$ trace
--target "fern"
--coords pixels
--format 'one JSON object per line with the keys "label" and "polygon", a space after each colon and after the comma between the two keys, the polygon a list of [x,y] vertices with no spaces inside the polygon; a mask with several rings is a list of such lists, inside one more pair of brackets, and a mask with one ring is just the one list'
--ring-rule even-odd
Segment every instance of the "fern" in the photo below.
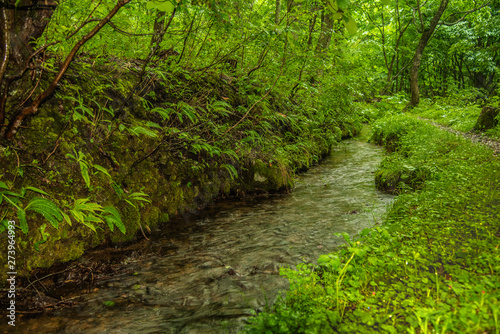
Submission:
{"label": "fern", "polygon": [[235,167],[229,164],[224,164],[220,167],[226,169],[229,173],[232,180],[236,179],[238,176],[237,169],[236,171]]}
{"label": "fern", "polygon": [[158,135],[154,132],[143,127],[139,126],[135,126],[134,128],[130,129],[128,129],[130,133],[136,136],[138,136],[141,134],[143,134],[150,137],[158,137]]}
{"label": "fern", "polygon": [[163,109],[165,108],[162,108],[158,107],[153,109],[150,111],[158,113],[163,119],[165,122],[165,120],[169,120],[170,116],[171,113],[175,111],[171,108]]}
{"label": "fern", "polygon": [[110,206],[106,207],[105,207],[103,211],[102,216],[106,222],[111,231],[113,231],[115,226],[124,234],[126,233],[126,229],[121,219],[121,217],[118,211],[115,207]]}
{"label": "fern", "polygon": [[15,201],[7,196],[3,195],[3,198],[8,202],[14,207],[15,207],[17,211],[17,215],[19,222],[19,226],[22,232],[26,234],[27,234],[28,230],[28,225],[27,223],[25,210],[18,205],[19,203],[20,205],[19,200]]}
{"label": "fern", "polygon": [[50,200],[40,197],[34,197],[28,204],[25,209],[25,211],[31,210],[36,212],[42,215],[51,225],[57,229],[59,225],[59,222],[63,221],[63,216],[60,209],[55,203]]}
{"label": "fern", "polygon": [[99,223],[103,222],[102,219],[95,215],[103,211],[102,206],[96,203],[89,203],[89,198],[85,198],[81,199],[76,199],[73,209],[70,210],[70,214],[74,217],[76,221],[88,227],[96,233],[96,226],[92,223]]}
{"label": "fern", "polygon": [[129,194],[125,200],[125,201],[133,207],[136,208],[136,205],[131,201],[142,202],[151,203],[151,201],[146,197],[150,197],[148,195],[142,192],[135,192],[130,194]]}
{"label": "fern", "polygon": [[44,224],[39,228],[39,232],[40,232],[42,236],[42,240],[38,241],[34,244],[34,248],[38,251],[40,251],[39,249],[39,245],[45,243],[50,235],[49,233],[45,232],[46,226],[46,224]]}
{"label": "fern", "polygon": [[88,171],[89,169],[87,161],[86,163],[86,158],[85,154],[81,151],[80,150],[77,154],[76,150],[74,150],[74,155],[70,153],[66,154],[66,157],[70,158],[78,162],[81,170],[81,174],[87,186],[87,188],[90,188],[90,179]]}
{"label": "fern", "polygon": [[95,164],[93,164],[93,167],[110,178],[111,178],[111,177],[107,170],[103,167],[99,165]]}

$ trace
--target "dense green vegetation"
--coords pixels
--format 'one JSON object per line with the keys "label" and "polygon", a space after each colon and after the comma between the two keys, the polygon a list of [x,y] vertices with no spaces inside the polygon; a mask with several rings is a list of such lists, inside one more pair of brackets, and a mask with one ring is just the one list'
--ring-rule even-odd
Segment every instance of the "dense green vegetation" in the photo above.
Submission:
{"label": "dense green vegetation", "polygon": [[[247,3],[132,1],[62,1],[48,7],[24,1],[1,6],[5,34],[3,38],[6,59],[2,61],[2,102],[0,106],[0,127],[2,168],[0,172],[0,229],[4,232],[10,219],[18,222],[17,244],[25,259],[17,269],[25,276],[33,269],[77,258],[87,249],[100,245],[127,241],[153,233],[160,223],[167,223],[173,215],[194,213],[216,198],[290,190],[295,173],[317,162],[343,137],[354,135],[360,128],[362,119],[352,104],[355,82],[353,77],[340,77],[336,74],[348,68],[341,53],[328,51],[332,33],[321,28],[321,13],[333,14],[333,8],[317,8],[311,13],[311,4],[279,8],[270,2]],[[30,37],[18,34],[18,26],[27,19],[36,21],[36,27],[44,27],[32,49],[25,49]],[[347,4],[341,3],[337,10],[347,29],[353,29]],[[313,29],[304,29],[302,24],[313,17],[318,17]],[[25,43],[16,44],[23,37],[29,37]]]}
{"label": "dense green vegetation", "polygon": [[290,280],[290,291],[272,308],[273,312],[262,313],[253,320],[248,333],[322,333],[339,332],[374,333],[378,332],[461,333],[498,332],[500,307],[499,241],[500,163],[490,150],[473,144],[419,120],[403,115],[392,115],[374,122],[373,140],[393,152],[382,162],[377,173],[378,187],[397,191],[399,195],[389,211],[383,225],[362,231],[358,239],[352,240],[345,234],[346,246],[337,252],[321,256],[317,265],[303,264],[297,266],[297,270],[283,269],[282,273]]}
{"label": "dense green vegetation", "polygon": [[[299,264],[296,270],[282,269],[292,284],[289,293],[273,307],[252,320],[248,332],[326,333],[331,332],[499,332],[499,197],[500,171],[498,160],[489,150],[430,125],[425,119],[465,132],[479,133],[494,139],[500,138],[500,115],[491,117],[493,126],[486,131],[476,125],[482,111],[498,112],[500,89],[500,2],[494,1],[344,0],[102,0],[1,0],[0,5],[0,245],[6,250],[8,220],[17,221],[16,245],[24,260],[17,265],[18,274],[28,276],[33,269],[75,259],[92,247],[122,243],[153,234],[161,224],[168,224],[173,216],[194,213],[218,198],[291,190],[295,174],[318,162],[340,139],[357,134],[363,122],[373,122],[373,141],[389,151],[374,177],[378,188],[398,195],[384,222],[354,240],[345,235],[346,248],[319,258],[317,264]],[[0,260],[6,265],[6,252],[0,252]]]}

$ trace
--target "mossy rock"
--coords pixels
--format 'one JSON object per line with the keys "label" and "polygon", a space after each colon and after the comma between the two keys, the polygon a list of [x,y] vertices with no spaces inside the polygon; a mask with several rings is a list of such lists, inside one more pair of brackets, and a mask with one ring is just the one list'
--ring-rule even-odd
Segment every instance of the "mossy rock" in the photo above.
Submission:
{"label": "mossy rock", "polygon": [[473,129],[479,131],[485,131],[493,128],[497,126],[499,122],[499,118],[498,116],[500,112],[500,107],[484,106],[481,111],[480,115]]}
{"label": "mossy rock", "polygon": [[120,201],[117,206],[116,206],[120,213],[121,217],[126,229],[126,233],[124,234],[117,229],[110,233],[110,238],[112,243],[120,243],[132,240],[136,234],[139,229],[139,225],[141,222],[141,216],[139,210],[128,203],[124,201]]}
{"label": "mossy rock", "polygon": [[253,172],[253,181],[256,187],[261,188],[267,191],[277,191],[290,188],[293,186],[293,180],[289,172],[287,167],[283,164],[279,162],[271,163],[266,163],[259,159],[254,161],[252,170]]}

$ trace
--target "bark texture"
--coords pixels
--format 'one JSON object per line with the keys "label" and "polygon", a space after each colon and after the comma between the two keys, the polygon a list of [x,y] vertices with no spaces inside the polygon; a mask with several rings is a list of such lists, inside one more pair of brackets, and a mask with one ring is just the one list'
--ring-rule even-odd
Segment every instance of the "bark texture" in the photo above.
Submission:
{"label": "bark texture", "polygon": [[437,26],[442,15],[446,9],[446,8],[450,0],[441,0],[440,5],[433,17],[429,25],[423,32],[420,39],[413,58],[412,66],[410,74],[410,80],[411,100],[407,107],[414,107],[418,106],[420,100],[420,96],[418,82],[418,75],[422,57],[424,50]]}

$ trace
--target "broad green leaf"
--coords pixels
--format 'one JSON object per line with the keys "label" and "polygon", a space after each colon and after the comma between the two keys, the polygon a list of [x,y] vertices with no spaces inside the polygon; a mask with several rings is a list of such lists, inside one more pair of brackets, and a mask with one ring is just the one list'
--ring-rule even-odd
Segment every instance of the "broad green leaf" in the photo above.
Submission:
{"label": "broad green leaf", "polygon": [[1,181],[0,182],[0,188],[7,189],[9,189],[6,184],[7,183],[5,183]]}
{"label": "broad green leaf", "polygon": [[386,5],[390,5],[391,4],[391,0],[381,0],[382,4]]}
{"label": "broad green leaf", "polygon": [[336,2],[339,8],[343,10],[347,10],[349,6],[350,2],[350,0],[336,0]]}
{"label": "broad green leaf", "polygon": [[334,14],[333,17],[334,20],[338,20],[342,18],[343,14],[342,12],[338,12]]}
{"label": "broad green leaf", "polygon": [[156,0],[154,1],[150,1],[146,4],[146,8],[149,10],[154,9],[165,12],[172,12],[174,9],[175,8],[173,4],[169,1],[166,1]]}
{"label": "broad green leaf", "polygon": [[330,8],[334,13],[338,11],[338,6],[336,1],[334,0],[329,0],[328,6],[329,4]]}
{"label": "broad green leaf", "polygon": [[349,33],[353,35],[357,33],[357,25],[354,19],[344,16],[344,24]]}
{"label": "broad green leaf", "polygon": [[164,2],[157,2],[157,7],[159,11],[167,12],[171,12],[174,10],[174,6],[170,1],[166,1]]}

